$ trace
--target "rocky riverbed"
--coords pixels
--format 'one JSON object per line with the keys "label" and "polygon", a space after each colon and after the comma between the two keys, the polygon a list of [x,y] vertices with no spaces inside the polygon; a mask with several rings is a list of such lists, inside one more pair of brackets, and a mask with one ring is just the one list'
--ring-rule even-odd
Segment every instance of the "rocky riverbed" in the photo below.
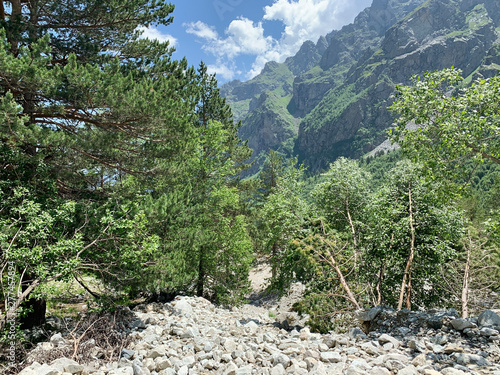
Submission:
{"label": "rocky riverbed", "polygon": [[[266,308],[248,305],[230,310],[219,308],[201,297],[177,297],[174,301],[166,303],[154,303],[135,307],[120,324],[123,335],[128,334],[130,341],[121,351],[120,359],[105,363],[98,361],[100,348],[90,345],[88,349],[96,361],[82,364],[64,357],[41,364],[36,361],[22,371],[20,375],[183,375],[206,374],[237,375],[327,374],[416,375],[500,374],[500,316],[489,310],[472,319],[459,319],[456,310],[426,312],[396,311],[388,308],[378,307],[358,313],[359,327],[342,334],[336,333],[323,334],[311,333],[307,327],[294,327],[295,322],[286,315],[278,315],[278,319]],[[74,345],[69,336],[57,334],[48,342],[40,344],[29,358],[39,357],[43,352]]]}

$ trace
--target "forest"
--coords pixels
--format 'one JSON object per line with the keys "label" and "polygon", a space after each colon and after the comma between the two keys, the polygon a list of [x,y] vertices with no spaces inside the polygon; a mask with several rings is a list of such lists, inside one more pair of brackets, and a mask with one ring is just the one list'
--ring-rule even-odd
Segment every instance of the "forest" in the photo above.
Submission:
{"label": "forest", "polygon": [[399,120],[388,136],[402,148],[385,155],[354,160],[339,158],[322,174],[313,174],[293,160],[271,150],[261,170],[251,177],[241,178],[252,152],[238,134],[240,124],[234,121],[231,109],[219,92],[217,80],[202,62],[197,68],[172,57],[173,49],[166,43],[140,38],[139,26],[171,24],[174,6],[157,0],[37,2],[18,0],[0,2],[0,192],[1,328],[4,340],[11,332],[44,324],[47,308],[56,297],[55,284],[74,281],[84,289],[92,310],[106,311],[139,299],[169,298],[178,294],[202,296],[224,307],[244,303],[250,286],[248,273],[258,259],[268,261],[272,270],[271,291],[285,292],[290,284],[299,280],[307,287],[306,297],[294,308],[310,315],[311,328],[322,333],[334,327],[333,313],[382,305],[411,309],[456,307],[465,317],[500,287],[500,77],[466,82],[454,67],[413,78],[411,86],[398,86],[391,110]]}

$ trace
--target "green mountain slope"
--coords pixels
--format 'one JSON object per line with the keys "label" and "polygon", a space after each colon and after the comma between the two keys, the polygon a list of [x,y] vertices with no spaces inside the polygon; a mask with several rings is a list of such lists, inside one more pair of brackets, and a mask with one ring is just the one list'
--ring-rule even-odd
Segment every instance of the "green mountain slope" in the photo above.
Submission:
{"label": "green mountain slope", "polygon": [[[373,5],[360,13],[353,23],[321,39],[316,45],[311,42],[306,43],[299,53],[282,64],[269,63],[260,75],[245,83],[232,82],[221,88],[243,124],[241,134],[256,152],[255,157],[270,149],[281,150],[290,153],[290,143],[294,144],[293,152],[313,171],[323,170],[339,156],[358,157],[374,148],[384,140],[386,131],[393,119],[387,108],[391,103],[395,84],[408,83],[411,75],[453,66],[461,69],[470,80],[480,76],[489,77],[496,74],[500,65],[500,6],[498,1],[484,0],[374,0]],[[297,121],[299,123],[298,134],[289,131]],[[263,134],[273,134],[274,141],[267,140]],[[259,138],[251,133],[259,129]],[[265,93],[272,93],[256,100]],[[265,131],[269,125],[271,132]]]}

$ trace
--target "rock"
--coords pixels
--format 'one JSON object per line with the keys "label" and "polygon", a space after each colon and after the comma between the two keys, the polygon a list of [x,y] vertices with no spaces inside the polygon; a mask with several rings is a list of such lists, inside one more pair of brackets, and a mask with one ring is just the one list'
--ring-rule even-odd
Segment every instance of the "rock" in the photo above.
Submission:
{"label": "rock", "polygon": [[459,353],[464,352],[464,348],[456,344],[449,344],[444,347],[444,353],[446,354]]}
{"label": "rock", "polygon": [[150,350],[148,354],[147,353],[147,358],[155,359],[156,358],[165,356],[166,354],[165,350],[164,350],[161,348],[155,348],[151,350]]}
{"label": "rock", "polygon": [[399,375],[418,375],[418,373],[417,368],[413,365],[412,364],[403,368],[396,373]]}
{"label": "rock", "polygon": [[134,361],[132,365],[133,373],[135,375],[149,375],[150,373],[150,372],[147,368],[140,366],[143,364],[135,361]]}
{"label": "rock", "polygon": [[66,372],[72,374],[78,374],[78,375],[82,373],[85,367],[81,365],[77,362],[73,360],[66,358],[60,358],[55,360],[50,363],[51,367],[55,368],[61,372]]}
{"label": "rock", "polygon": [[490,310],[487,310],[478,315],[478,324],[480,328],[487,327],[493,328],[500,329],[500,316],[494,312]]}
{"label": "rock", "polygon": [[493,336],[497,336],[499,333],[499,331],[495,329],[491,328],[490,328],[486,326],[480,329],[480,335],[488,337]]}
{"label": "rock", "polygon": [[[491,327],[467,328],[456,330],[448,312],[423,312],[404,310],[381,309],[371,323],[380,328],[366,335],[358,329],[351,329],[348,334],[325,334],[311,333],[309,328],[297,328],[289,332],[274,325],[263,307],[243,306],[235,310],[224,310],[198,298],[183,297],[161,306],[145,305],[134,310],[137,318],[150,322],[143,331],[129,331],[131,340],[122,351],[120,361],[104,365],[97,371],[89,371],[76,362],[63,357],[45,366],[35,363],[23,370],[22,375],[197,375],[212,373],[219,375],[269,375],[273,374],[308,375],[366,375],[452,375],[464,373],[471,373],[495,375],[496,364],[500,359],[500,349],[498,345],[498,330]],[[428,328],[428,319],[442,319],[442,328],[438,330]],[[181,309],[190,312],[185,314],[175,307],[180,304],[188,307]],[[53,350],[55,345],[49,344],[46,349]],[[65,345],[73,345],[67,337]],[[39,344],[35,350],[42,350],[43,346]],[[465,321],[475,323],[474,318]],[[57,335],[53,341],[57,343]]]}
{"label": "rock", "polygon": [[443,375],[440,372],[432,369],[425,369],[424,371],[424,375]]}
{"label": "rock", "polygon": [[451,367],[449,367],[442,369],[441,372],[444,375],[466,375],[466,373],[465,372]]}
{"label": "rock", "polygon": [[414,358],[411,362],[411,364],[417,367],[420,366],[425,366],[426,364],[427,363],[425,354],[419,354],[418,356]]}
{"label": "rock", "polygon": [[305,327],[300,331],[299,338],[304,341],[309,339],[311,333],[309,329],[310,328]]}
{"label": "rock", "polygon": [[134,358],[135,352],[136,351],[123,348],[121,354],[121,358],[130,359]]}
{"label": "rock", "polygon": [[272,355],[272,364],[275,366],[279,364],[281,364],[285,369],[290,363],[290,358],[287,356],[281,353],[276,353]]}
{"label": "rock", "polygon": [[249,322],[245,324],[245,327],[251,330],[252,331],[253,331],[257,330],[259,326],[255,321],[251,320]]}
{"label": "rock", "polygon": [[363,339],[367,337],[365,333],[359,328],[355,327],[356,328],[352,328],[349,332],[349,337],[353,339],[359,339],[357,338]]}
{"label": "rock", "polygon": [[424,375],[442,375],[441,373],[435,370],[431,369],[424,369]]}
{"label": "rock", "polygon": [[193,338],[199,336],[199,330],[195,327],[189,327],[184,330],[185,331],[181,334],[181,338]]}
{"label": "rock", "polygon": [[133,329],[140,330],[146,329],[146,324],[143,320],[139,319],[135,319],[131,324],[131,328]]}
{"label": "rock", "polygon": [[376,366],[370,370],[369,375],[392,375],[392,374],[387,368],[383,367]]}
{"label": "rock", "polygon": [[458,364],[465,366],[472,364],[474,364],[480,366],[484,366],[489,365],[489,362],[481,356],[475,354],[461,353],[454,353],[453,356]]}
{"label": "rock", "polygon": [[475,328],[476,326],[475,324],[468,320],[460,318],[456,318],[458,319],[454,319],[450,322],[454,329],[460,331],[462,331],[467,328]]}
{"label": "rock", "polygon": [[193,309],[187,298],[183,297],[179,297],[179,299],[176,299],[176,302],[174,306],[177,311],[181,314],[191,314],[193,311]]}
{"label": "rock", "polygon": [[238,368],[235,373],[235,375],[251,375],[252,373],[252,366],[243,366],[245,367]]}
{"label": "rock", "polygon": [[50,337],[50,343],[55,347],[64,346],[66,343],[66,341],[59,332]]}
{"label": "rock", "polygon": [[224,347],[226,351],[231,353],[237,349],[237,345],[235,341],[232,339],[227,339],[224,343]]}
{"label": "rock", "polygon": [[329,352],[323,352],[320,354],[320,358],[323,362],[330,363],[337,363],[342,361],[342,356],[337,352],[327,351]]}
{"label": "rock", "polygon": [[284,366],[282,364],[278,364],[271,369],[270,374],[271,375],[285,375],[286,373]]}
{"label": "rock", "polygon": [[358,310],[356,313],[356,317],[359,321],[364,322],[368,322],[374,320],[380,313],[383,309],[381,306],[377,306],[375,307],[374,307],[369,310]]}
{"label": "rock", "polygon": [[360,347],[363,350],[367,353],[371,355],[380,355],[380,349],[371,342],[367,342],[369,343],[362,343]]}
{"label": "rock", "polygon": [[118,368],[110,371],[109,370],[108,375],[135,375],[132,367],[121,367],[123,368]]}
{"label": "rock", "polygon": [[395,338],[387,334],[382,334],[378,339],[379,343],[382,345],[386,344],[387,343],[391,343],[396,350],[400,345],[400,341]]}

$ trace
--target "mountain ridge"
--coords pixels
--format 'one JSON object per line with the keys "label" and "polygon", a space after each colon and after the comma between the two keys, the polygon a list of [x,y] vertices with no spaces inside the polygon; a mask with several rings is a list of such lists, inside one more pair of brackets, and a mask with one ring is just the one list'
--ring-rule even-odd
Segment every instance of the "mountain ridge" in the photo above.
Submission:
{"label": "mountain ridge", "polygon": [[[312,173],[323,170],[339,156],[357,158],[372,150],[385,139],[386,130],[392,125],[393,117],[387,108],[391,103],[396,84],[409,84],[411,75],[454,66],[462,70],[469,81],[479,77],[490,77],[496,74],[500,65],[500,4],[483,0],[374,0],[371,6],[362,11],[352,23],[319,39],[317,43],[305,42],[295,56],[289,58],[283,63],[269,62],[259,75],[246,82],[231,82],[222,86],[221,91],[242,123],[240,134],[254,151],[252,159],[255,163],[249,174],[257,172],[268,151],[272,149],[289,156],[297,155]],[[277,119],[275,124],[270,122],[271,117]],[[275,141],[265,140],[268,136]]]}

